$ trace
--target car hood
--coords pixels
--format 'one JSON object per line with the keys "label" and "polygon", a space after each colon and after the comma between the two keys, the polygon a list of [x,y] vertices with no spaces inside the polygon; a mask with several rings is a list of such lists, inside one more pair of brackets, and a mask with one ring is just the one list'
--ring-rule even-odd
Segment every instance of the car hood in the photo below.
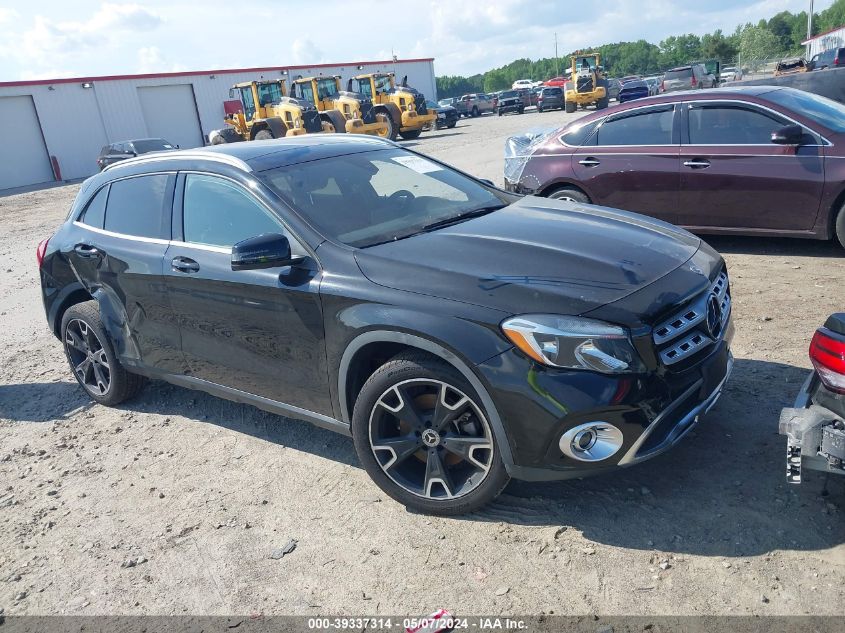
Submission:
{"label": "car hood", "polygon": [[560,314],[581,314],[618,300],[661,278],[689,260],[700,247],[700,239],[671,225],[636,214],[600,207],[534,197],[526,197],[496,212],[449,227],[357,251],[356,258],[363,274],[374,283],[388,287],[487,307],[510,313],[550,312]]}

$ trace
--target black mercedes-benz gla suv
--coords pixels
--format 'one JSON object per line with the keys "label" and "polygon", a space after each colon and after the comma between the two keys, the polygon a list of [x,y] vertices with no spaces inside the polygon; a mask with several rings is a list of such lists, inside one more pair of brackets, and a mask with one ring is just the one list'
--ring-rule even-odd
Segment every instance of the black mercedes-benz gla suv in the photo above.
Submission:
{"label": "black mercedes-benz gla suv", "polygon": [[470,511],[495,497],[512,477],[536,481],[579,477],[635,464],[673,446],[715,402],[730,371],[731,298],[724,260],[698,238],[673,226],[635,214],[569,202],[514,195],[385,140],[348,135],[310,135],[288,139],[237,144],[129,159],[84,182],[65,223],[37,251],[48,324],[62,343],[74,375],[93,400],[113,406],[137,394],[147,378],[162,379],[351,435],[360,461],[379,487],[399,502],[427,512],[446,514]]}

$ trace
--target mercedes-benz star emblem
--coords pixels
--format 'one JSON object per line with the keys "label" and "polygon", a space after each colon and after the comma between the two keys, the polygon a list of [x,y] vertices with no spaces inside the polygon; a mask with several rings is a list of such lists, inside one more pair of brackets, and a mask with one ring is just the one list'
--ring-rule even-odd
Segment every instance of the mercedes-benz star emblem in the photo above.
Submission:
{"label": "mercedes-benz star emblem", "polygon": [[721,306],[718,298],[715,294],[711,294],[707,303],[706,326],[709,334],[714,340],[718,338],[721,333],[722,325],[722,315]]}
{"label": "mercedes-benz star emblem", "polygon": [[440,436],[438,432],[433,429],[426,429],[422,434],[421,438],[424,444],[429,447],[434,447],[438,445],[440,441]]}

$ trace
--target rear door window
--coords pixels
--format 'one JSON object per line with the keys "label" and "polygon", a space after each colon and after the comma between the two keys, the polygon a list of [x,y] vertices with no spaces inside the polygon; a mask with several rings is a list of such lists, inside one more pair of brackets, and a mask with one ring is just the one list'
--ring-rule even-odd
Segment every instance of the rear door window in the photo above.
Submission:
{"label": "rear door window", "polygon": [[778,119],[755,109],[739,105],[730,105],[715,104],[711,105],[691,105],[688,112],[690,145],[769,145],[771,141],[771,133],[786,124],[785,120]]}
{"label": "rear door window", "polygon": [[100,189],[90,201],[83,212],[80,221],[88,226],[102,229],[104,225],[105,212],[109,186],[107,185]]}
{"label": "rear door window", "polygon": [[598,129],[596,143],[600,146],[664,145],[672,144],[674,112],[672,108],[660,110],[653,110],[612,119],[608,120]]}
{"label": "rear door window", "polygon": [[169,239],[170,235],[170,202],[166,197],[170,176],[164,174],[157,174],[123,179],[111,183],[105,215],[105,229],[119,234],[146,238]]}

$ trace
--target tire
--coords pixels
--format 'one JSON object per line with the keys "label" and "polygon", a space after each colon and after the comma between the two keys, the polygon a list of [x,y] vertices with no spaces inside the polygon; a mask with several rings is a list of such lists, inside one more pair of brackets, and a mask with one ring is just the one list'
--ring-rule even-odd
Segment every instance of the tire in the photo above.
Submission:
{"label": "tire", "polygon": [[399,132],[400,136],[405,140],[410,140],[417,139],[421,134],[422,130],[418,129],[404,132]]}
{"label": "tire", "polygon": [[557,189],[546,196],[550,199],[561,200],[567,200],[579,203],[590,204],[591,202],[588,196],[581,191],[572,187],[562,187]]}
{"label": "tire", "polygon": [[835,224],[835,235],[841,246],[845,249],[845,206],[839,211]]}
{"label": "tire", "polygon": [[261,129],[254,135],[253,140],[266,140],[273,139],[274,137],[271,131],[267,129]]}
{"label": "tire", "polygon": [[480,116],[480,113],[477,107],[478,106],[473,106],[471,113],[472,118],[476,118]]}
{"label": "tire", "polygon": [[94,401],[106,406],[115,406],[137,395],[147,381],[144,377],[126,371],[115,356],[113,348],[101,321],[98,302],[92,300],[71,306],[63,315],[60,331],[67,360],[74,376],[85,391]]}
{"label": "tire", "polygon": [[609,104],[609,100],[607,96],[597,101],[596,108],[599,110],[607,108]]}
{"label": "tire", "polygon": [[517,113],[521,115],[524,114],[524,108],[519,108]]}
{"label": "tire", "polygon": [[[436,515],[457,515],[472,512],[494,499],[507,485],[509,478],[502,462],[495,437],[477,393],[453,366],[428,354],[412,351],[400,354],[383,365],[367,380],[356,400],[352,421],[352,433],[357,454],[367,473],[386,494],[411,509]],[[440,431],[435,430],[438,423],[424,419],[441,403],[445,404],[446,424]],[[403,420],[395,412],[403,408],[417,412],[403,415],[412,421]],[[448,448],[450,444],[456,448],[462,447],[466,458]]]}
{"label": "tire", "polygon": [[389,113],[383,111],[376,114],[377,119],[387,124],[388,128],[385,134],[379,134],[379,138],[386,138],[390,140],[396,140],[398,129],[392,117]]}
{"label": "tire", "polygon": [[539,106],[537,108],[537,112],[540,113],[544,112],[543,111],[543,108]]}
{"label": "tire", "polygon": [[446,125],[447,129],[451,129],[455,127],[457,123],[457,120],[456,120]]}
{"label": "tire", "polygon": [[573,102],[568,102],[568,100],[565,104],[564,108],[566,113],[574,113],[576,110],[577,106],[578,105]]}

